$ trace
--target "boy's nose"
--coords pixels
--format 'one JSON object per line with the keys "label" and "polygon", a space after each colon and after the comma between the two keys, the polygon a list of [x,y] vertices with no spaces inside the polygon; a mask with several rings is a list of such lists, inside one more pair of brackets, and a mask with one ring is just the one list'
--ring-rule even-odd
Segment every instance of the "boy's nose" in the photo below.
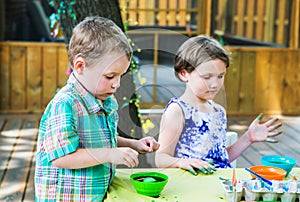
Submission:
{"label": "boy's nose", "polygon": [[115,89],[120,87],[120,82],[116,82],[112,84],[112,88]]}

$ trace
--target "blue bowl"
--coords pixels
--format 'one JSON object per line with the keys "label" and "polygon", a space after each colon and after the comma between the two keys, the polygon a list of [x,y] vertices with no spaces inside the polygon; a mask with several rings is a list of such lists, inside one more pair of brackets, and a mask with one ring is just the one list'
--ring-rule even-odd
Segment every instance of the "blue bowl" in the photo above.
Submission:
{"label": "blue bowl", "polygon": [[262,156],[261,159],[262,165],[271,166],[283,169],[287,172],[286,176],[288,176],[289,172],[294,168],[296,164],[296,160],[290,157],[285,156],[273,155],[268,155],[266,156]]}

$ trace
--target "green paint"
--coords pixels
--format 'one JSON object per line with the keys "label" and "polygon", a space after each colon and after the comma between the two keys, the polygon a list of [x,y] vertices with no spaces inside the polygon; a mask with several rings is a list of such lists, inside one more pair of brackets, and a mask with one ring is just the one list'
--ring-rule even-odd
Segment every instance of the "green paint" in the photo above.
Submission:
{"label": "green paint", "polygon": [[263,116],[263,113],[260,113],[257,118],[258,121],[261,121]]}
{"label": "green paint", "polygon": [[280,161],[269,161],[269,163],[280,164],[290,164],[288,162]]}

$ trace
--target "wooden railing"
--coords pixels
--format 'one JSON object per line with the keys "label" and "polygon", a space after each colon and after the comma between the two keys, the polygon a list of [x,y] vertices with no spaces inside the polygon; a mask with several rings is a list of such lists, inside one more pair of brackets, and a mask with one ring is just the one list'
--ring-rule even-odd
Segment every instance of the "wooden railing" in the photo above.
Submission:
{"label": "wooden railing", "polygon": [[173,26],[184,27],[191,23],[191,16],[199,11],[197,7],[192,7],[190,0],[175,1],[173,0],[169,1],[165,0],[156,1],[158,0],[120,0],[120,5],[123,11],[122,16],[124,20],[128,20],[129,25],[152,26]]}
{"label": "wooden railing", "polygon": [[[260,40],[266,42],[288,45],[298,47],[294,40],[289,43],[289,38],[299,37],[299,0],[281,0],[277,1],[269,0],[239,0],[221,1],[219,0],[217,4],[213,5],[216,11],[214,16],[216,16],[213,20],[215,29],[224,31],[224,32],[252,39]],[[297,25],[297,30],[295,30],[295,25]]]}
{"label": "wooden railing", "polygon": [[[230,114],[256,114],[260,112],[271,114],[279,113],[288,114],[300,114],[300,90],[299,86],[300,80],[299,74],[300,66],[300,52],[298,49],[276,48],[254,48],[228,47],[232,52],[233,63],[228,69],[225,84],[227,109]],[[42,43],[0,42],[0,51],[0,112],[41,112],[57,90],[63,86],[67,79],[66,71],[67,67],[67,55],[64,43]],[[159,104],[163,107],[168,100],[162,101],[159,103],[150,101],[147,103],[141,103],[141,108],[152,106]]]}
{"label": "wooden railing", "polygon": [[210,10],[211,2],[206,0],[182,0],[178,1],[174,0],[120,0],[120,5],[123,21],[127,21],[129,26],[148,27],[162,27],[168,29],[173,29],[177,31],[179,30],[189,34],[206,33],[208,34],[209,23]]}
{"label": "wooden railing", "polygon": [[227,34],[270,43],[279,44],[293,48],[299,48],[300,16],[300,0],[208,0],[182,0],[178,1],[172,0],[120,0],[120,5],[122,12],[123,21],[128,21],[130,26],[143,27],[162,27],[168,29],[181,30],[188,34],[203,34],[212,35],[217,30]]}

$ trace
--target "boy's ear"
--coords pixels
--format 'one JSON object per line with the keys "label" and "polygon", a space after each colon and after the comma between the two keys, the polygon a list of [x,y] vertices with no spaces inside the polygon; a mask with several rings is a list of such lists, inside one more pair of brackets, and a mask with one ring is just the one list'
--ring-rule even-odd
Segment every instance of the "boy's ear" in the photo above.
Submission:
{"label": "boy's ear", "polygon": [[78,75],[79,73],[79,75],[83,73],[83,69],[85,68],[86,64],[85,59],[81,57],[79,57],[75,59],[74,66],[74,70],[75,70]]}
{"label": "boy's ear", "polygon": [[188,80],[187,75],[187,71],[185,69],[181,70],[178,74],[179,78],[184,82],[187,82]]}

